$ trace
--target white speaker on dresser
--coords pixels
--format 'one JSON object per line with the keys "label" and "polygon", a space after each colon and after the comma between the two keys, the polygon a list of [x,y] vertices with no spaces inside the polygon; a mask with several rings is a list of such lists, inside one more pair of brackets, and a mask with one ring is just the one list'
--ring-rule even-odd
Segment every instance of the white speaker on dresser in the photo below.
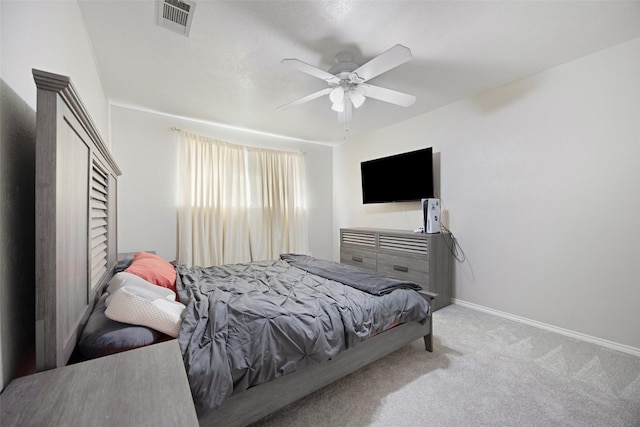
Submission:
{"label": "white speaker on dresser", "polygon": [[421,199],[422,205],[424,224],[424,232],[433,234],[434,233],[439,233],[440,231],[441,212],[440,203],[440,199],[436,198],[429,198],[427,199]]}

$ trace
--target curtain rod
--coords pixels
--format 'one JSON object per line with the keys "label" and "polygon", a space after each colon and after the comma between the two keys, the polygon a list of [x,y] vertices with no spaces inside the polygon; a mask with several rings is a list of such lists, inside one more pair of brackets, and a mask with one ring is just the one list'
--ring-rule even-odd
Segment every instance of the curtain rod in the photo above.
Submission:
{"label": "curtain rod", "polygon": [[[286,151],[294,153],[301,154],[306,156],[307,152],[301,151],[279,150],[267,147],[254,146],[250,145],[233,143],[228,143],[243,146],[249,148],[263,149],[267,150],[278,151]],[[178,132],[183,132],[183,130],[174,126],[170,128],[170,130]],[[204,136],[206,138],[210,138],[212,137]],[[221,142],[225,142],[227,141],[223,141]]]}

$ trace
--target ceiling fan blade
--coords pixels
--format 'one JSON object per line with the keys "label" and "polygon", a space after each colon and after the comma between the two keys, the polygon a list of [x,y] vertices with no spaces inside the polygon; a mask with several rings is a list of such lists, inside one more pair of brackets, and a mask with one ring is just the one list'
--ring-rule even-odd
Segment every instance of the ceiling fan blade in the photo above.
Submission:
{"label": "ceiling fan blade", "polygon": [[317,92],[311,94],[292,102],[283,105],[278,107],[277,110],[285,110],[291,107],[304,103],[328,94],[333,90],[329,87],[321,90]]}
{"label": "ceiling fan blade", "polygon": [[310,75],[321,79],[329,83],[334,83],[336,84],[340,82],[339,78],[323,70],[306,63],[297,59],[283,59],[281,63],[292,68]]}
{"label": "ceiling fan blade", "polygon": [[397,44],[353,71],[352,75],[356,74],[361,80],[356,83],[359,83],[367,81],[381,74],[410,60],[412,56],[410,49],[402,45]]}
{"label": "ceiling fan blade", "polygon": [[367,97],[398,105],[405,107],[408,107],[414,104],[416,97],[405,93],[377,86],[367,84],[359,86],[363,88],[363,94]]}

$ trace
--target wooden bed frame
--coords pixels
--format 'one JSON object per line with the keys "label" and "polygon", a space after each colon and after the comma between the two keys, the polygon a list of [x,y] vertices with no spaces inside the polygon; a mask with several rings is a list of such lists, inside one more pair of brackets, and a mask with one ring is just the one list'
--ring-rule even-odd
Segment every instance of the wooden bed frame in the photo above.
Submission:
{"label": "wooden bed frame", "polygon": [[68,361],[92,309],[98,292],[107,281],[116,261],[116,194],[117,177],[120,172],[69,78],[38,70],[32,70],[37,89],[36,136],[36,248],[35,252],[36,302],[36,367],[38,371],[64,366]]}
{"label": "wooden bed frame", "polygon": [[[38,371],[59,367],[67,364],[100,291],[112,276],[117,257],[116,227],[117,223],[116,207],[117,177],[121,173],[68,77],[33,69],[37,90],[36,192],[36,358]],[[372,338],[328,361],[287,375],[237,394],[226,400],[218,410],[199,420],[201,425],[241,426],[249,424],[346,375],[422,337],[427,351],[432,351],[432,324],[431,317],[423,324],[416,322],[405,323]],[[433,299],[435,295],[423,291],[424,298]]]}

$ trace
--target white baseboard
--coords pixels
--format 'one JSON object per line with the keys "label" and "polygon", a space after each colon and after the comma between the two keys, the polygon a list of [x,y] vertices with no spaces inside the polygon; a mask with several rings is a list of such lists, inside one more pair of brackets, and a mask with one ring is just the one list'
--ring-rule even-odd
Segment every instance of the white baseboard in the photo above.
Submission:
{"label": "white baseboard", "polygon": [[562,328],[526,318],[497,310],[458,299],[452,298],[452,303],[458,305],[491,314],[511,320],[563,335],[580,340],[595,344],[618,351],[640,357],[640,348],[625,345],[595,337],[578,332]]}

